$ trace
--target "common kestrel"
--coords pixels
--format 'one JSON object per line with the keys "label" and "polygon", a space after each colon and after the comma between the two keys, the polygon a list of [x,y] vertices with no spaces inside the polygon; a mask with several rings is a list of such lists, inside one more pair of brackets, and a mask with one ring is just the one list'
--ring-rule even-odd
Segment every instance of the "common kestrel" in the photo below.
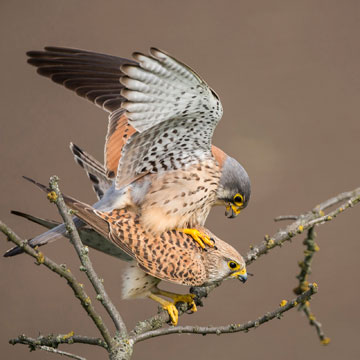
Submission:
{"label": "common kestrel", "polygon": [[[132,211],[127,209],[115,209],[109,212],[97,210],[91,206],[67,196],[63,195],[66,205],[76,211],[76,215],[93,229],[102,236],[102,247],[110,243],[121,253],[125,253],[128,258],[119,257],[130,262],[123,275],[123,298],[127,299],[148,297],[160,303],[168,312],[173,324],[177,325],[178,319],[177,302],[186,302],[192,305],[192,310],[196,311],[193,294],[182,295],[162,290],[157,287],[161,280],[189,286],[203,286],[230,278],[236,278],[244,283],[247,279],[247,273],[244,259],[233,247],[218,238],[205,228],[199,226],[198,230],[210,237],[214,240],[216,246],[203,248],[189,235],[177,230],[169,231],[156,235],[147,231],[141,224],[140,217]],[[47,187],[32,180],[28,179],[45,191],[50,191]],[[171,298],[173,303],[162,299],[159,295]],[[87,237],[82,228],[80,234],[83,242],[85,243],[83,236]],[[38,218],[29,219],[39,223]],[[44,226],[49,226],[47,221]]]}
{"label": "common kestrel", "polygon": [[[105,148],[105,162],[107,178],[114,183],[94,207],[103,211],[125,208],[136,212],[144,228],[155,235],[168,230],[177,229],[189,234],[203,246],[212,244],[208,237],[193,227],[203,225],[213,205],[225,205],[227,217],[234,217],[247,205],[250,198],[250,180],[244,168],[235,160],[211,144],[213,132],[222,115],[222,106],[216,93],[189,67],[162,51],[152,48],[149,55],[134,53],[134,60],[80,50],[46,46],[45,51],[30,51],[28,62],[38,68],[38,73],[48,77],[90,100],[110,113],[108,130]],[[49,234],[41,235],[36,241],[43,244],[48,236],[54,237],[60,231],[56,230]],[[98,181],[95,175],[94,182]]]}

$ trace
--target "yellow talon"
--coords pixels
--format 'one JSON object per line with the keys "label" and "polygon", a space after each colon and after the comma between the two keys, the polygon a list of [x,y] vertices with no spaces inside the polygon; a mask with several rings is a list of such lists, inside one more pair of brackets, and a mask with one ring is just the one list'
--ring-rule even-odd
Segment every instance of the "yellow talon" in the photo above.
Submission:
{"label": "yellow talon", "polygon": [[[147,296],[149,297],[149,298],[159,303],[162,307],[164,309],[168,312],[172,325],[177,325],[178,321],[178,311],[174,303],[168,301],[163,299],[155,294],[151,294]],[[161,291],[162,290],[159,290],[159,295]]]}
{"label": "yellow talon", "polygon": [[[178,311],[176,307],[176,303],[180,302],[184,302],[192,306],[191,311],[195,312],[198,310],[194,301],[195,295],[192,294],[182,295],[158,289],[156,289],[156,294],[153,293],[147,296],[150,298],[161,304],[162,308],[166,310],[168,313],[173,326],[177,325],[178,321]],[[170,302],[161,298],[158,295],[166,296],[174,300],[173,302]]]}
{"label": "yellow talon", "polygon": [[167,305],[163,305],[163,307],[168,313],[170,317],[172,325],[176,326],[178,322],[178,311],[176,307],[173,303],[169,302],[168,303]]}
{"label": "yellow talon", "polygon": [[177,230],[189,235],[191,235],[194,240],[199,244],[202,249],[205,249],[205,244],[209,246],[210,247],[214,247],[214,243],[210,238],[210,237],[196,229],[177,229]]}
{"label": "yellow talon", "polygon": [[[174,300],[174,304],[178,303],[179,302],[183,302],[187,303],[192,306],[191,310],[193,311],[191,312],[197,312],[197,308],[194,300],[195,296],[196,295],[190,294],[186,294],[188,295],[179,295],[172,297]],[[166,296],[165,294],[164,296]]]}

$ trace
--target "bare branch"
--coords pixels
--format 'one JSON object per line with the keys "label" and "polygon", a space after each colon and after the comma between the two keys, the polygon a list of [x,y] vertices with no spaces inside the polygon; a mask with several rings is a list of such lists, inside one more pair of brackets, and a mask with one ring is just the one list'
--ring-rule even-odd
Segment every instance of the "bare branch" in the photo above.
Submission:
{"label": "bare branch", "polygon": [[327,346],[330,342],[330,338],[325,336],[325,335],[322,329],[322,324],[318,321],[316,319],[314,315],[311,311],[310,306],[308,301],[305,301],[304,305],[305,304],[302,308],[309,321],[310,325],[314,326],[316,330],[321,343],[322,344]]}
{"label": "bare branch", "polygon": [[[297,220],[283,229],[281,229],[272,236],[266,235],[264,241],[260,244],[256,246],[251,246],[251,250],[244,257],[247,265],[249,265],[259,257],[269,252],[269,251],[277,246],[282,246],[284,242],[292,239],[292,238],[315,225],[320,225],[335,218],[339,214],[345,210],[357,204],[360,200],[360,188],[358,188],[353,191],[343,193],[326,201],[319,205],[312,211],[299,216]],[[326,215],[324,214],[324,210],[345,200],[347,201],[333,211]]]}
{"label": "bare branch", "polygon": [[[297,277],[299,281],[299,285],[294,290],[294,294],[300,294],[308,289],[308,283],[307,279],[311,272],[311,263],[313,259],[315,252],[319,251],[319,246],[315,243],[316,234],[313,226],[308,231],[307,237],[303,242],[306,247],[304,259],[303,261],[299,262],[300,272]],[[326,345],[330,342],[330,338],[326,337],[322,329],[321,323],[316,320],[315,315],[311,312],[310,305],[309,301],[305,301],[299,306],[299,310],[304,312],[308,319],[310,324],[315,327],[320,340],[322,344]]]}
{"label": "bare branch", "polygon": [[61,344],[71,344],[78,343],[91,345],[100,346],[107,349],[107,345],[102,339],[78,335],[76,335],[72,332],[68,334],[63,334],[55,335],[51,334],[46,336],[40,335],[39,337],[35,338],[28,337],[24,335],[21,335],[16,338],[9,340],[9,343],[13,345],[20,344],[28,345],[31,350],[36,348],[38,346],[46,346],[56,348]]}
{"label": "bare branch", "polygon": [[232,324],[224,326],[211,327],[189,326],[178,326],[159,329],[150,331],[134,337],[134,343],[139,342],[154,337],[172,334],[179,334],[188,333],[205,335],[210,334],[214,334],[219,335],[227,333],[232,333],[244,331],[248,331],[252,328],[256,328],[265,323],[275,318],[279,318],[283,313],[295,307],[304,301],[309,300],[311,296],[317,292],[317,284],[309,284],[309,290],[300,295],[291,301],[286,303],[275,310],[262,316],[255,320],[242,324]]}
{"label": "bare branch", "polygon": [[80,360],[86,360],[86,358],[80,356],[67,352],[52,348],[53,347],[43,346],[38,346],[39,349],[49,352],[54,353],[61,355],[66,356],[73,359]]}
{"label": "bare branch", "polygon": [[58,182],[59,180],[57,176],[52,176],[50,180],[50,189],[56,193],[56,198],[54,200],[63,219],[71,241],[73,244],[83,267],[82,269],[86,274],[97,293],[97,299],[101,301],[102,304],[113,321],[117,330],[120,332],[121,337],[126,338],[128,337],[126,326],[120,314],[110,299],[105,289],[101,280],[100,280],[93,267],[90,259],[88,255],[88,247],[84,246],[81,240],[75,225],[67,207],[66,206],[58,186]]}
{"label": "bare branch", "polygon": [[108,346],[110,347],[112,339],[110,334],[101,317],[95,310],[91,302],[90,298],[84,290],[82,284],[80,284],[70,270],[64,265],[59,265],[47,257],[43,255],[43,253],[34,249],[27,244],[27,241],[24,241],[19,237],[8,227],[0,221],[0,231],[4,233],[10,241],[23,248],[26,253],[35,258],[38,265],[42,264],[51,270],[67,280],[68,284],[72,289],[76,297],[80,300],[81,304],[93,321],[99,330]]}
{"label": "bare branch", "polygon": [[299,216],[291,215],[280,215],[282,216],[278,216],[275,218],[274,219],[275,222],[287,220],[296,220],[300,217]]}
{"label": "bare branch", "polygon": [[335,205],[336,205],[345,200],[350,200],[359,196],[360,192],[360,187],[356,189],[348,192],[344,192],[334,197],[323,202],[315,207],[313,211],[316,212],[323,211]]}

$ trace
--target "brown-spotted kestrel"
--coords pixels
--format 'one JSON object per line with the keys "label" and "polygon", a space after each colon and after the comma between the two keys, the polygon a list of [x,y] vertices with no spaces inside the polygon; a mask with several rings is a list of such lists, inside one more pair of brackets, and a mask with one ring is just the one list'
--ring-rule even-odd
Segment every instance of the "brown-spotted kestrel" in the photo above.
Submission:
{"label": "brown-spotted kestrel", "polygon": [[222,106],[216,93],[189,67],[162,51],[152,48],[149,55],[134,53],[135,61],[81,50],[52,47],[48,47],[43,51],[29,51],[29,63],[38,67],[38,72],[74,91],[110,112],[107,139],[105,147],[105,162],[109,179],[115,182],[94,207],[104,211],[123,208],[130,209],[140,215],[141,225],[155,235],[168,230],[179,229],[189,234],[203,246],[204,242],[211,246],[211,241],[193,227],[203,225],[213,205],[225,205],[228,217],[235,217],[248,203],[250,196],[250,182],[247,173],[239,163],[211,144],[212,135],[222,115]]}
{"label": "brown-spotted kestrel", "polygon": [[[156,235],[148,232],[141,225],[140,216],[127,209],[115,209],[109,212],[101,211],[63,194],[66,205],[76,211],[76,215],[102,236],[102,247],[110,243],[119,251],[126,254],[129,265],[123,275],[123,298],[127,299],[148,297],[160,303],[168,312],[173,324],[176,325],[178,321],[178,312],[175,305],[179,301],[187,302],[192,305],[192,310],[196,311],[193,294],[181,295],[158,289],[157,285],[162,280],[189,286],[201,286],[231,278],[236,278],[244,283],[247,279],[247,274],[244,259],[233,247],[218,238],[208,230],[198,226],[198,230],[215,240],[215,246],[203,248],[197,243],[193,241],[191,236],[180,231],[175,230]],[[44,191],[50,191],[47,187],[29,179]],[[83,228],[80,233],[83,243],[88,241],[82,237],[88,237]],[[41,223],[37,218],[25,215],[30,220]],[[159,295],[171,298],[173,303],[162,299]],[[99,249],[93,242],[89,245]],[[47,221],[44,226],[49,226]]]}

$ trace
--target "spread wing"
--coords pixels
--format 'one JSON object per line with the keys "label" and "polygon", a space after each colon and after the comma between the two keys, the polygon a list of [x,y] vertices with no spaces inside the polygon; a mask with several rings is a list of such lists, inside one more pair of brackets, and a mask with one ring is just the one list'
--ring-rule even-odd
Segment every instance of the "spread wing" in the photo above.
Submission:
{"label": "spread wing", "polygon": [[137,65],[122,65],[121,69],[126,76],[121,77],[120,82],[126,87],[120,91],[127,100],[121,106],[128,111],[126,115],[131,126],[137,130],[126,143],[123,147],[116,178],[116,187],[121,188],[144,174],[172,170],[194,163],[207,156],[211,156],[211,143],[213,132],[222,115],[222,107],[219,99],[212,89],[191,69],[162,51],[152,48],[150,57],[136,52],[133,57],[138,61]]}
{"label": "spread wing", "polygon": [[105,164],[108,178],[116,177],[117,189],[146,174],[175,169],[198,161],[198,159],[211,154],[211,140],[214,129],[222,115],[222,106],[217,96],[199,76],[191,69],[164,52],[151,48],[151,56],[134,53],[135,61],[124,58],[82,50],[57,47],[45,47],[44,51],[31,51],[27,53],[29,63],[37,67],[37,72],[75,92],[110,113],[105,148]]}
{"label": "spread wing", "polygon": [[56,83],[60,84],[73,91],[78,95],[92,102],[109,113],[109,122],[104,153],[106,170],[109,178],[115,177],[122,149],[127,140],[135,131],[128,123],[125,110],[120,106],[125,99],[120,93],[124,86],[120,82],[120,78],[125,75],[120,68],[123,64],[137,65],[135,61],[129,59],[87,51],[75,49],[56,47],[45,47],[44,51],[30,51],[26,54],[29,56],[28,63],[37,67],[37,72],[41,75],[49,78]]}

